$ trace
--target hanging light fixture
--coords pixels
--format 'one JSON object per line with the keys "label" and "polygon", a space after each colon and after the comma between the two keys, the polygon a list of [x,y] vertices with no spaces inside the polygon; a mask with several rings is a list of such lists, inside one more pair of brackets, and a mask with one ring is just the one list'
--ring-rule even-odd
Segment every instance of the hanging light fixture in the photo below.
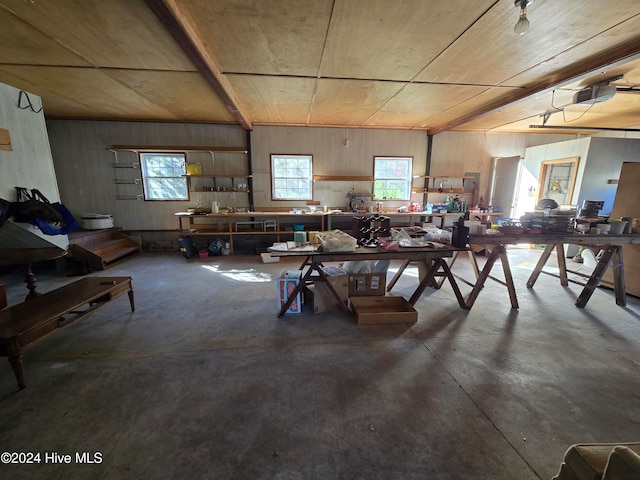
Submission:
{"label": "hanging light fixture", "polygon": [[526,16],[526,10],[527,6],[531,4],[534,0],[515,0],[514,5],[515,7],[520,8],[520,16],[514,28],[514,32],[519,35],[523,34],[529,29],[530,23]]}

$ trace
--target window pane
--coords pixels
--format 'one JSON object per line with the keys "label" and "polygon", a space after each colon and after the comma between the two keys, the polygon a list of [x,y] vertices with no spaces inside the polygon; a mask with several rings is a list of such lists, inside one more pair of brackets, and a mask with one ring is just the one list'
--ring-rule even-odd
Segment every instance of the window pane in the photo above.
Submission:
{"label": "window pane", "polygon": [[272,199],[277,200],[309,200],[313,198],[312,185],[312,155],[271,155],[272,169],[272,182],[273,188],[272,195]]}
{"label": "window pane", "polygon": [[375,157],[374,162],[374,198],[378,200],[383,199],[388,199],[409,200],[411,189],[411,177],[412,157]]}
{"label": "window pane", "polygon": [[188,200],[188,195],[187,180],[185,176],[186,172],[186,159],[184,154],[166,153],[140,153],[141,169],[143,180],[145,200]]}

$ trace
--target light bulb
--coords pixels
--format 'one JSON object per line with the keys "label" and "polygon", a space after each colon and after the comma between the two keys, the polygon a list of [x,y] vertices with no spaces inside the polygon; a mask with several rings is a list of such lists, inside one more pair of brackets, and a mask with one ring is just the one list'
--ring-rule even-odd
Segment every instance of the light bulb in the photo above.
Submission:
{"label": "light bulb", "polygon": [[519,35],[520,35],[524,34],[529,28],[530,24],[526,16],[526,8],[522,8],[524,9],[521,9],[520,17],[514,28],[514,32]]}

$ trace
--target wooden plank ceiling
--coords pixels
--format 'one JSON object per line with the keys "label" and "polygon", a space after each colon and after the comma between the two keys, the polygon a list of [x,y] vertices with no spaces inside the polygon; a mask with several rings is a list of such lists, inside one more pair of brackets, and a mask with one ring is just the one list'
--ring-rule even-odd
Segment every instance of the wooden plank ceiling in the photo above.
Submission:
{"label": "wooden plank ceiling", "polygon": [[[530,124],[572,127],[557,133],[580,132],[580,127],[640,127],[640,2],[633,0],[534,1],[526,10],[532,27],[522,36],[512,31],[520,13],[513,0],[183,0],[0,0],[0,82],[40,95],[48,118],[64,118],[187,122],[237,123],[250,130],[255,125],[303,125],[336,127],[421,129],[434,133],[445,131],[545,132],[529,128]],[[572,105],[573,95],[583,87],[601,82],[618,87],[612,100]]]}

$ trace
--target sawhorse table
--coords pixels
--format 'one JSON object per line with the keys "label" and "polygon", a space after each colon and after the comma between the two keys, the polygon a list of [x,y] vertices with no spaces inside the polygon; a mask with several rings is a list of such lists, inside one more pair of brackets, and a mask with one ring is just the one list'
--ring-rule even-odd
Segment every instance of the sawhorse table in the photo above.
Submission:
{"label": "sawhorse table", "polygon": [[279,311],[278,316],[282,317],[307,282],[313,281],[312,274],[317,272],[317,281],[325,282],[330,292],[336,299],[341,309],[350,316],[352,314],[328,280],[321,267],[325,262],[336,262],[370,260],[401,260],[419,262],[425,267],[426,273],[409,299],[409,303],[414,305],[427,287],[434,282],[435,277],[442,276],[449,280],[460,306],[467,309],[466,303],[445,259],[452,256],[456,251],[465,250],[450,246],[443,248],[401,248],[396,251],[388,251],[381,248],[358,248],[354,251],[348,252],[271,251],[272,256],[290,256],[305,257],[299,269],[305,270],[297,286],[289,295],[287,300]]}
{"label": "sawhorse table", "polygon": [[[506,264],[505,276],[509,270],[505,246],[511,244],[530,244],[545,245],[545,249],[537,263],[527,282],[527,287],[532,288],[535,284],[541,272],[558,278],[562,286],[567,286],[569,281],[564,249],[564,245],[578,245],[600,249],[602,253],[595,268],[585,283],[572,281],[584,287],[575,304],[578,308],[584,308],[602,279],[605,272],[610,265],[613,270],[614,288],[617,306],[626,306],[626,298],[622,251],[622,245],[627,244],[640,243],[640,235],[634,234],[604,234],[542,233],[544,234],[488,235],[474,235],[470,237],[469,245],[483,245],[492,247],[491,254],[480,272],[471,295],[475,299],[484,285],[484,281],[488,278],[495,261],[499,256],[504,269]],[[543,270],[551,254],[555,249],[557,256],[559,275]],[[511,279],[510,294],[513,308],[517,308],[517,300]]]}

